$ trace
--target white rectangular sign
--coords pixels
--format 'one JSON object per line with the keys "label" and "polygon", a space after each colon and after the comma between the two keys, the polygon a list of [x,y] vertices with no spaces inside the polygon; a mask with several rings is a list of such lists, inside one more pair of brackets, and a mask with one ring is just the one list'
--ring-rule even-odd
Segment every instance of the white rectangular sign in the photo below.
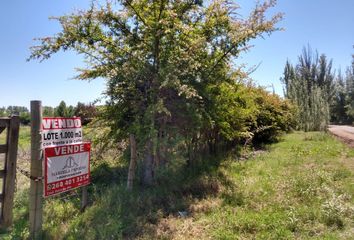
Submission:
{"label": "white rectangular sign", "polygon": [[81,144],[76,144],[61,146],[51,147],[45,148],[44,175],[44,196],[46,197],[70,190],[79,187],[89,184],[90,180],[90,167],[89,163],[90,157],[90,143],[79,143]]}
{"label": "white rectangular sign", "polygon": [[53,146],[61,146],[61,145],[78,143],[82,142],[82,138],[83,138],[81,121],[80,117],[64,118],[59,117],[57,118],[42,118],[42,148]]}

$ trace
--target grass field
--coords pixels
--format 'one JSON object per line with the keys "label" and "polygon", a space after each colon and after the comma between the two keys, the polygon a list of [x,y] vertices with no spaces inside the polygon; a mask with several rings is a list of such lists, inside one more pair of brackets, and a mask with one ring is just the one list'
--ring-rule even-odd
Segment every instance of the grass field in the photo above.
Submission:
{"label": "grass field", "polygon": [[[311,133],[296,132],[285,136],[283,141],[267,147],[265,151],[258,151],[241,159],[232,153],[222,156],[204,159],[203,163],[196,166],[193,171],[175,166],[172,171],[160,175],[158,187],[144,189],[138,186],[134,192],[125,191],[126,164],[108,158],[102,162],[95,162],[92,171],[93,183],[89,186],[90,205],[84,213],[80,213],[80,197],[79,192],[45,200],[43,229],[46,239],[351,239],[354,235],[354,150],[350,149],[327,134],[315,132]],[[28,213],[28,181],[18,174],[18,186],[15,203],[15,224],[12,232],[0,234],[0,239],[25,239],[28,235],[27,223]],[[27,134],[25,129],[21,134]]]}
{"label": "grass field", "polygon": [[[29,147],[30,143],[30,127],[26,126],[21,126],[20,128],[19,143],[19,147],[25,148]],[[0,144],[5,144],[6,142],[6,130],[0,134]]]}

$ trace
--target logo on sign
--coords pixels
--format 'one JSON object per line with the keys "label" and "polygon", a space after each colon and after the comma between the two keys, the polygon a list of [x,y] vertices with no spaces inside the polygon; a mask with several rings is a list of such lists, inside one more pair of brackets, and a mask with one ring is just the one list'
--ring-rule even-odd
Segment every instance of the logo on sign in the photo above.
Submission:
{"label": "logo on sign", "polygon": [[70,168],[77,167],[79,166],[78,163],[76,163],[74,158],[71,156],[66,159],[66,163],[64,167],[61,169],[64,170]]}

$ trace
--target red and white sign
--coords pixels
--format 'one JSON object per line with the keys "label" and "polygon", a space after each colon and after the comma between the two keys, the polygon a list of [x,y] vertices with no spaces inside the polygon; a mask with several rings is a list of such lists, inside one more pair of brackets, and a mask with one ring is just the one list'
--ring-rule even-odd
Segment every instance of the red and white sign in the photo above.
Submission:
{"label": "red and white sign", "polygon": [[42,148],[53,146],[58,146],[68,144],[81,143],[83,135],[82,132],[82,126],[80,117],[64,118],[59,117],[57,118],[42,118]]}
{"label": "red and white sign", "polygon": [[46,197],[67,191],[86,185],[90,184],[90,143],[78,143],[80,144],[75,144],[45,148],[44,175],[44,197]]}

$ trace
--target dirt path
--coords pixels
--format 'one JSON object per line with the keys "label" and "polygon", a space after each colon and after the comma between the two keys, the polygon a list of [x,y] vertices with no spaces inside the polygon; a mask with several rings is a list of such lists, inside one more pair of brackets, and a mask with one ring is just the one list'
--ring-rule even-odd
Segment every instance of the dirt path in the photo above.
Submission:
{"label": "dirt path", "polygon": [[350,126],[338,125],[329,125],[328,129],[330,133],[331,133],[339,138],[349,145],[349,146],[354,147],[354,127]]}

